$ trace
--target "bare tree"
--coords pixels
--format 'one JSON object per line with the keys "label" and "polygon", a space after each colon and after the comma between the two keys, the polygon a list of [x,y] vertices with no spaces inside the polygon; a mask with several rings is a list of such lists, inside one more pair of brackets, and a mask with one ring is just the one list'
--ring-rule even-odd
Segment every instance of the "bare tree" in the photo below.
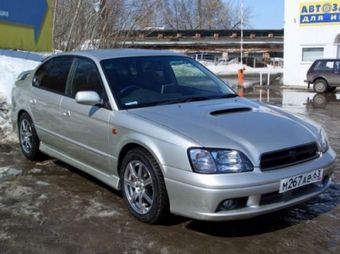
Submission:
{"label": "bare tree", "polygon": [[[216,0],[163,0],[160,11],[163,13],[163,24],[170,29],[234,29],[239,27],[240,20],[239,13],[239,7],[234,4],[230,1]],[[248,21],[247,17],[249,17],[249,7],[248,9],[245,21]]]}
{"label": "bare tree", "polygon": [[237,6],[233,5],[231,1],[223,0],[58,0],[55,5],[54,45],[57,49],[68,50],[93,47],[98,48],[123,47],[125,46],[124,42],[129,38],[136,35],[135,31],[152,27],[165,27],[169,29],[234,29],[239,27],[240,23],[239,11]]}
{"label": "bare tree", "polygon": [[160,0],[83,0],[59,0],[56,9],[56,14],[54,34],[54,44],[58,49],[69,50],[83,47],[115,47],[122,45],[121,40],[128,37],[131,31],[141,29],[145,27],[155,25],[156,16],[156,12],[159,8]]}

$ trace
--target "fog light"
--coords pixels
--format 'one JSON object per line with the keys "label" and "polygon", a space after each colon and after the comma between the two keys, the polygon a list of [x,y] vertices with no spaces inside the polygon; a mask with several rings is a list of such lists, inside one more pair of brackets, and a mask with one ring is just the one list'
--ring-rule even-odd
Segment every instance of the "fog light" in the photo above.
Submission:
{"label": "fog light", "polygon": [[221,211],[225,211],[230,210],[237,209],[245,207],[247,202],[247,198],[237,198],[235,199],[227,199],[221,202],[218,207],[216,211],[218,212]]}

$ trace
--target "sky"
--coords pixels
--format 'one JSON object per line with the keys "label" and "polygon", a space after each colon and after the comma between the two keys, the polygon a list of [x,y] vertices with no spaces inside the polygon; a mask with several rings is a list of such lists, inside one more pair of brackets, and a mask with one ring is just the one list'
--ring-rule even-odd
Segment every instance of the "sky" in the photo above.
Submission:
{"label": "sky", "polygon": [[[283,29],[284,23],[284,0],[244,0],[245,6],[249,7],[251,11],[250,28],[257,29]],[[240,2],[240,0],[232,0],[236,2]],[[295,0],[290,0],[293,1]]]}

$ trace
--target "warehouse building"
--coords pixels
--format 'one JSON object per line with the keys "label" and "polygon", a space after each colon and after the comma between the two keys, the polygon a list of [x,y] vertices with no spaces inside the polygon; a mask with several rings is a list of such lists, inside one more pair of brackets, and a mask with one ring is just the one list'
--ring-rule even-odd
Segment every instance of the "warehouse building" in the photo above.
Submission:
{"label": "warehouse building", "polygon": [[321,0],[317,1],[303,0],[285,0],[284,54],[284,85],[291,85],[305,86],[306,73],[314,60],[322,58],[340,58],[340,0]]}

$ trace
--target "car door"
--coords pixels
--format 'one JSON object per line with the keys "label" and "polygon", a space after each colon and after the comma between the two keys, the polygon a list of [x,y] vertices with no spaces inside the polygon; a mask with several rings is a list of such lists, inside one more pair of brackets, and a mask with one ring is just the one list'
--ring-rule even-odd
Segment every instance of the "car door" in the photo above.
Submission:
{"label": "car door", "polygon": [[60,127],[61,118],[59,114],[59,108],[61,99],[64,94],[67,80],[73,60],[73,58],[68,56],[62,56],[60,57],[54,57],[42,64],[35,73],[32,80],[32,87],[30,95],[31,97],[29,101],[33,120],[40,140],[52,147],[56,148],[60,148],[63,146],[62,142],[58,137],[62,134],[62,129]]}
{"label": "car door", "polygon": [[[95,63],[89,59],[81,57],[77,57],[74,62],[71,72],[71,77],[67,83],[66,92],[66,96],[62,97],[60,108],[60,115],[63,119],[61,124],[64,138],[68,144],[65,148],[66,153],[76,160],[84,163],[96,169],[107,173],[110,171],[109,166],[110,156],[108,150],[108,137],[111,133],[109,126],[109,119],[112,112],[109,105],[108,98],[99,73]],[[78,91],[94,91],[98,93],[103,102],[101,105],[91,106],[76,103],[75,96]]]}

